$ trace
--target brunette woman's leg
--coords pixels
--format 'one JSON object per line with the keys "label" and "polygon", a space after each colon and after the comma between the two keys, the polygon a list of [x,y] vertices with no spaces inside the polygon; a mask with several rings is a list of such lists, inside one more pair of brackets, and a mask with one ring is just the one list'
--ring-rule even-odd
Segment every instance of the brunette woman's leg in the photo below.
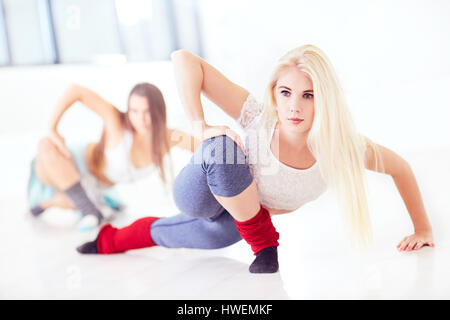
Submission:
{"label": "brunette woman's leg", "polygon": [[[57,190],[64,193],[70,200],[73,204],[85,217],[90,216],[98,220],[97,224],[102,220],[102,216],[100,212],[88,197],[80,181],[81,177],[79,172],[73,159],[69,159],[62,154],[54,145],[49,138],[42,138],[38,145],[38,152],[34,168],[36,175],[41,182],[49,186],[53,187]],[[32,211],[37,208],[32,208]]]}

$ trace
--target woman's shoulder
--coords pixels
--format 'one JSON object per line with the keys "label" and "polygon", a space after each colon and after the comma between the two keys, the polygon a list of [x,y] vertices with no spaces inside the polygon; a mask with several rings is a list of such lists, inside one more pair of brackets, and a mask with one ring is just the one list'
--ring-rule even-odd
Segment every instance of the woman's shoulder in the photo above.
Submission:
{"label": "woman's shoulder", "polygon": [[244,101],[239,118],[237,120],[238,124],[245,130],[257,126],[262,120],[265,109],[264,103],[257,100],[253,94],[249,93],[248,98]]}
{"label": "woman's shoulder", "polygon": [[108,149],[113,149],[120,145],[121,143],[125,141],[131,143],[132,143],[133,139],[133,132],[125,127],[121,126],[122,127],[118,127],[114,130],[105,131],[105,150]]}

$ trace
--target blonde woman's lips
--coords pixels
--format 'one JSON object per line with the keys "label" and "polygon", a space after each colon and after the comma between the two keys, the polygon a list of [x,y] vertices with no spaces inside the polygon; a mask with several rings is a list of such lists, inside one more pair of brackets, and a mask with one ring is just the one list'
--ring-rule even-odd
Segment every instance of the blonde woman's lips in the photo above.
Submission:
{"label": "blonde woman's lips", "polygon": [[304,119],[296,118],[291,118],[287,119],[292,123],[294,124],[298,124],[302,122],[303,120]]}

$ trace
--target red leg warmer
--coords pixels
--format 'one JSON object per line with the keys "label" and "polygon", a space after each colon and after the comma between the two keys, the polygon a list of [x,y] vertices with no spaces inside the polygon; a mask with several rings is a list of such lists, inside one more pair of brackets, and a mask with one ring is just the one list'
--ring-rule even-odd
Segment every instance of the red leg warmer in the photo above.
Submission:
{"label": "red leg warmer", "polygon": [[235,220],[237,228],[243,239],[248,243],[249,243],[255,255],[260,251],[265,248],[270,247],[275,247],[279,246],[278,242],[279,234],[274,227],[268,210],[261,205],[260,211],[252,218],[246,221],[240,222]]}
{"label": "red leg warmer", "polygon": [[100,231],[97,238],[97,251],[102,254],[119,253],[129,250],[154,246],[155,244],[152,239],[150,233],[150,227],[153,222],[159,218],[156,217],[145,217],[137,220],[129,226],[120,229],[112,227],[110,224],[103,226]]}

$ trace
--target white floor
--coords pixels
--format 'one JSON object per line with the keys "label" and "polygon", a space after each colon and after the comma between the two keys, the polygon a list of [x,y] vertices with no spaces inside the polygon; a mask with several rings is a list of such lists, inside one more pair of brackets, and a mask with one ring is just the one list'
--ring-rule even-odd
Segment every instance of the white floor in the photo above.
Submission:
{"label": "white floor", "polygon": [[[0,299],[97,299],[101,298],[110,299],[450,299],[450,244],[447,230],[450,225],[450,202],[448,182],[450,178],[450,148],[403,153],[413,167],[422,190],[429,216],[433,225],[436,248],[427,247],[415,252],[397,252],[396,247],[399,240],[412,232],[412,224],[390,177],[369,173],[369,180],[375,243],[373,249],[365,253],[351,251],[346,244],[333,197],[329,194],[289,215],[274,217],[274,223],[281,234],[279,252],[280,272],[269,275],[253,275],[248,272],[248,266],[253,259],[249,246],[243,241],[227,248],[215,250],[171,249],[159,247],[148,248],[110,256],[82,256],[75,251],[76,246],[95,237],[97,232],[80,233],[73,230],[77,218],[68,211],[53,209],[37,220],[26,214],[25,185],[28,172],[28,159],[32,153],[35,137],[2,135],[0,139],[1,150],[12,150],[12,156],[2,158],[0,192]],[[119,191],[129,203],[127,211],[118,217],[114,223],[117,227],[125,225],[139,217],[148,215],[167,216],[178,213],[169,195],[161,193],[161,186],[155,178],[150,178],[135,185],[122,186]],[[176,156],[178,169],[189,158],[185,153]]]}

